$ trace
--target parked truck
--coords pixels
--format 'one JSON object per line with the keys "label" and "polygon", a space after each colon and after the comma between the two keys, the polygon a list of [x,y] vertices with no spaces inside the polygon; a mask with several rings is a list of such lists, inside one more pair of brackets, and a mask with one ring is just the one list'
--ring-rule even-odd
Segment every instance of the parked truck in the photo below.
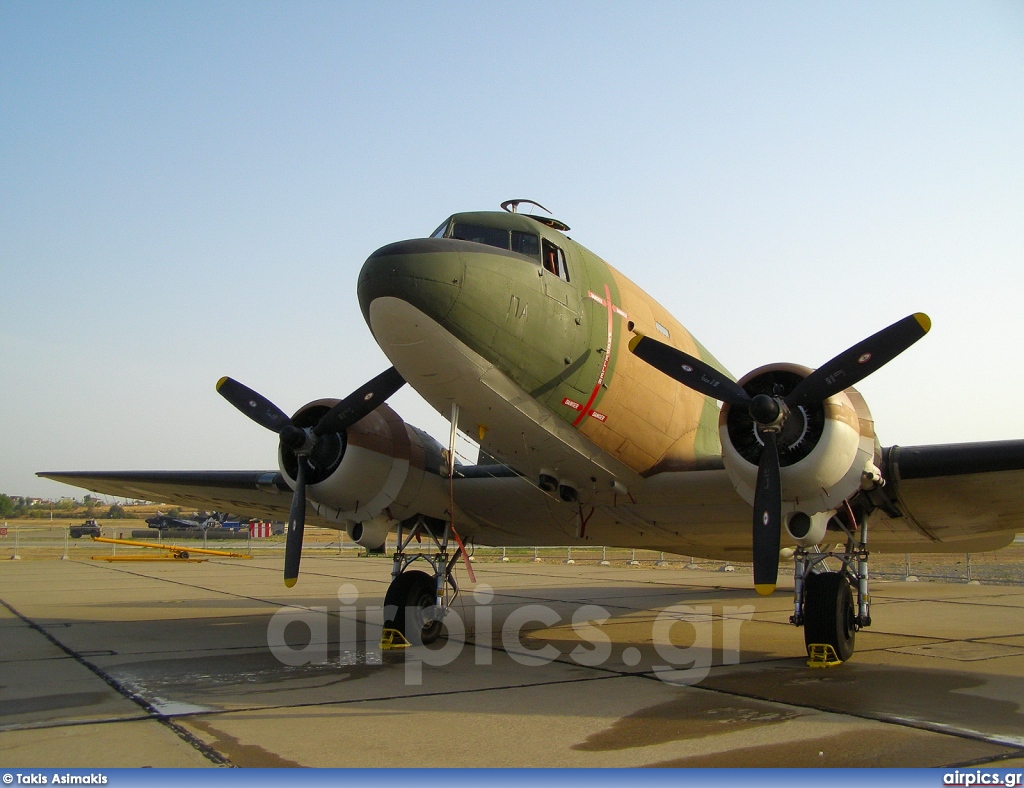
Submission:
{"label": "parked truck", "polygon": [[101,531],[96,519],[87,519],[83,524],[70,526],[69,531],[71,537],[77,539],[86,536],[101,536]]}

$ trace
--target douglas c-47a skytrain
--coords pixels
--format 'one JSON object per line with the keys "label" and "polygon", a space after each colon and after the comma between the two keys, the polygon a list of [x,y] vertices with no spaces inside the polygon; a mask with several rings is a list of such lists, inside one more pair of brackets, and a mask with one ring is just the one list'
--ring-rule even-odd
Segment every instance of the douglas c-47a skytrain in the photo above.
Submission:
{"label": "douglas c-47a skytrain", "polygon": [[[795,583],[793,623],[804,627],[806,643],[830,645],[841,661],[852,655],[856,630],[869,625],[868,552],[965,552],[997,549],[1013,541],[1024,498],[1024,441],[883,448],[867,405],[853,386],[926,335],[931,324],[926,314],[911,314],[848,349],[815,370],[790,363],[772,363],[736,379],[657,302],[603,260],[565,235],[569,228],[558,220],[520,212],[520,199],[503,204],[504,212],[455,213],[429,237],[389,244],[368,257],[358,277],[358,296],[364,319],[393,366],[343,400],[316,399],[289,416],[253,390],[227,377],[216,388],[235,407],[280,437],[277,471],[57,472],[39,474],[98,492],[289,520],[284,582],[291,587],[298,576],[304,522],[341,529],[359,544],[376,550],[395,534],[393,579],[385,598],[386,626],[422,643],[437,639],[457,588],[453,569],[468,543],[499,546],[607,545],[753,563],[754,587],[763,595],[775,590],[781,553],[793,559]],[[449,449],[399,417],[384,401],[406,382],[453,423]],[[480,465],[450,463],[456,428],[480,440]],[[406,551],[416,536],[434,545],[428,556]]]}

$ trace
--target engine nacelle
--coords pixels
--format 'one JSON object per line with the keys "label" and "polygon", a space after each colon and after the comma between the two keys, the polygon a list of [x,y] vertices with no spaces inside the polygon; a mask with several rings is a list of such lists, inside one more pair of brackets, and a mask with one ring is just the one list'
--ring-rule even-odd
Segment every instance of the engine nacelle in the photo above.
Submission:
{"label": "engine nacelle", "polygon": [[792,511],[783,517],[786,533],[791,541],[803,547],[811,547],[821,543],[825,538],[829,520],[834,516],[832,511],[809,514],[802,511]]}
{"label": "engine nacelle", "polygon": [[[784,519],[787,531],[794,541],[805,546],[819,543],[824,537],[825,526],[832,512],[859,489],[865,474],[877,477],[881,452],[875,436],[872,417],[861,395],[851,388],[831,397],[823,403],[798,407],[791,412],[778,437]],[[719,423],[724,465],[739,495],[753,505],[759,458],[763,442],[747,409],[726,404],[722,407]],[[752,396],[759,394],[786,395],[813,370],[792,364],[773,364],[755,370],[737,382]],[[808,521],[799,518],[790,526],[795,511],[814,516]]]}
{"label": "engine nacelle", "polygon": [[350,540],[371,550],[377,549],[384,545],[391,530],[397,527],[399,521],[391,519],[384,515],[380,515],[372,519],[362,522],[350,522],[346,527],[346,532]]}
{"label": "engine nacelle", "polygon": [[[407,424],[385,403],[340,434],[322,436],[309,460],[311,466],[307,478],[307,499],[320,516],[345,526],[351,537],[355,526],[361,523],[359,543],[374,549],[384,543],[391,523],[419,514],[445,518],[448,505],[448,491],[440,444],[424,432]],[[339,400],[323,399],[304,405],[291,419],[298,427],[312,427]],[[281,446],[279,450],[279,468],[293,488],[298,465],[295,453]]]}

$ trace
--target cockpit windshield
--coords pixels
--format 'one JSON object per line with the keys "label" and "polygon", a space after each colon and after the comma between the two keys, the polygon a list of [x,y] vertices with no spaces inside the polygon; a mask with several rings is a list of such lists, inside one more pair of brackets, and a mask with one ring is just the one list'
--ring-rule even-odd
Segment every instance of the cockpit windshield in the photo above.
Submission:
{"label": "cockpit windshield", "polygon": [[504,249],[510,249],[509,238],[509,230],[462,223],[455,223],[452,229],[451,238],[476,242]]}
{"label": "cockpit windshield", "polygon": [[539,261],[540,244],[538,236],[527,232],[457,222],[452,225],[451,231],[448,237],[480,243],[515,252]]}

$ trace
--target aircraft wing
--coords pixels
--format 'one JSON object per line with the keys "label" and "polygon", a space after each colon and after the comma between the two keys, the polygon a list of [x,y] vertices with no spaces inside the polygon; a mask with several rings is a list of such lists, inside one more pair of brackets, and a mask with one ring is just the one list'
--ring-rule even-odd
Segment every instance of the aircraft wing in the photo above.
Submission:
{"label": "aircraft wing", "polygon": [[973,540],[992,539],[994,548],[1009,543],[1015,534],[1024,531],[1024,440],[918,446],[893,446],[885,451],[886,496],[895,503],[896,511],[901,516],[882,518],[906,533],[915,541],[930,543],[937,551],[944,545]]}
{"label": "aircraft wing", "polygon": [[[475,521],[480,543],[501,545],[596,544],[639,547],[732,560],[750,560],[750,508],[735,491],[725,470],[663,472],[650,477],[635,499],[621,499],[614,505],[599,505],[593,510],[584,538],[579,533],[576,512],[539,491],[531,482],[520,478],[467,479],[456,482],[456,500],[463,512]],[[1024,440],[920,446],[894,446],[883,450],[885,486],[874,504],[879,507],[871,515],[869,545],[877,552],[960,552],[998,549],[1012,542],[1016,534],[1024,532]]]}
{"label": "aircraft wing", "polygon": [[[651,477],[636,500],[624,499],[588,510],[588,527],[581,534],[576,509],[548,496],[523,477],[482,467],[458,475],[454,489],[461,527],[480,544],[503,545],[600,544],[637,547],[748,561],[750,548],[750,507],[738,497],[724,470],[666,472]],[[884,451],[884,473],[887,483],[871,517],[871,549],[881,552],[952,552],[992,550],[1009,544],[1017,533],[1024,532],[1024,440],[921,446],[894,446]],[[120,472],[43,472],[38,475],[100,493],[287,521],[292,491],[278,471],[128,471]],[[307,523],[337,528],[337,524],[323,518],[307,503]]]}
{"label": "aircraft wing", "polygon": [[[205,510],[218,511],[282,521],[288,520],[292,491],[279,471],[115,471],[87,472],[65,472],[41,472],[37,475],[99,493]],[[322,519],[307,502],[306,522],[313,525],[338,528],[337,523]]]}
{"label": "aircraft wing", "polygon": [[[750,561],[750,506],[740,498],[724,470],[663,472],[650,477],[636,499],[620,499],[614,506],[598,505],[593,511],[584,537],[580,536],[575,511],[539,491],[531,482],[520,478],[467,479],[456,482],[456,502],[473,522],[479,543],[502,545],[601,544],[644,548],[728,560]],[[894,446],[883,451],[886,483],[871,516],[869,541],[872,551],[888,553],[985,551],[1005,547],[1024,529],[1024,440],[923,446]]]}

